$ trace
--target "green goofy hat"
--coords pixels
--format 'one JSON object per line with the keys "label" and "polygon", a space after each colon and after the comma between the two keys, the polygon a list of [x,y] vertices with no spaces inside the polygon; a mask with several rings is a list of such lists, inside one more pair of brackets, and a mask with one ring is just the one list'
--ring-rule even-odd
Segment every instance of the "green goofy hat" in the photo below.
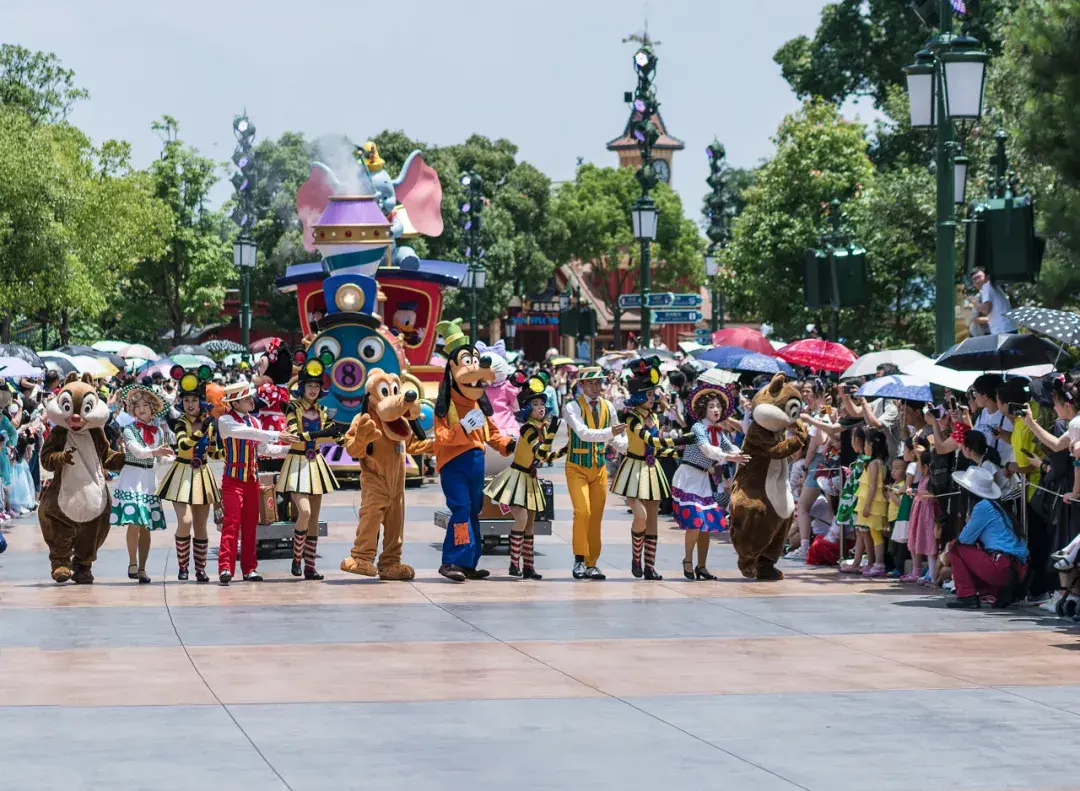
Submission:
{"label": "green goofy hat", "polygon": [[443,353],[450,359],[458,349],[470,346],[469,338],[462,332],[461,325],[462,319],[456,319],[454,320],[444,320],[437,323],[435,329],[437,333],[443,336],[444,340]]}

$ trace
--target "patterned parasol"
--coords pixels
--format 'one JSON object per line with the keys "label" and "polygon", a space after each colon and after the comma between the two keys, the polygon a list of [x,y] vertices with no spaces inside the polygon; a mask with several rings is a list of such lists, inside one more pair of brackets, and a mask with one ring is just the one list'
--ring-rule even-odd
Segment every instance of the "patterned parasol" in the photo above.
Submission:
{"label": "patterned parasol", "polygon": [[1074,346],[1080,345],[1080,316],[1070,312],[1041,307],[1022,307],[1008,312],[1004,315],[1020,326],[1051,338],[1067,345]]}

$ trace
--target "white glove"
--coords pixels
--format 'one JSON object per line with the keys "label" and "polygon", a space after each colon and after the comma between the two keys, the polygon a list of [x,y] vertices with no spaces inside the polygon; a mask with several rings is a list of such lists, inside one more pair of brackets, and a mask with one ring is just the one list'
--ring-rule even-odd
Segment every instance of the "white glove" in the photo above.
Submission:
{"label": "white glove", "polygon": [[486,423],[486,416],[479,407],[471,410],[461,419],[460,423],[464,431],[468,433],[481,427]]}

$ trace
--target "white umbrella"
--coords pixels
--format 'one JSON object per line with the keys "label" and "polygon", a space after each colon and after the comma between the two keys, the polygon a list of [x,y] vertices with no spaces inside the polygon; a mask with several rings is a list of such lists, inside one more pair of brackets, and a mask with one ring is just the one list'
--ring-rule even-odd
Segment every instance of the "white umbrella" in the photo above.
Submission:
{"label": "white umbrella", "polygon": [[892,364],[897,366],[901,373],[915,375],[918,367],[923,364],[931,362],[929,358],[917,351],[908,349],[888,350],[867,353],[858,358],[852,365],[841,374],[841,379],[863,376],[873,376],[879,366],[886,364]]}
{"label": "white umbrella", "polygon": [[924,362],[917,363],[909,367],[908,373],[926,380],[932,384],[947,388],[959,392],[965,392],[982,372],[958,371],[934,364],[928,357]]}
{"label": "white umbrella", "polygon": [[127,344],[118,352],[124,359],[137,358],[144,360],[157,361],[160,355],[148,346],[141,344]]}
{"label": "white umbrella", "polygon": [[120,353],[122,349],[129,345],[126,341],[100,340],[91,345],[91,348],[100,351],[108,353]]}
{"label": "white umbrella", "polygon": [[89,373],[95,378],[108,378],[118,373],[118,369],[106,360],[79,355],[70,358],[72,362],[81,373]]}
{"label": "white umbrella", "polygon": [[698,381],[701,381],[714,384],[725,385],[739,380],[739,374],[735,372],[719,368],[712,368],[699,375]]}

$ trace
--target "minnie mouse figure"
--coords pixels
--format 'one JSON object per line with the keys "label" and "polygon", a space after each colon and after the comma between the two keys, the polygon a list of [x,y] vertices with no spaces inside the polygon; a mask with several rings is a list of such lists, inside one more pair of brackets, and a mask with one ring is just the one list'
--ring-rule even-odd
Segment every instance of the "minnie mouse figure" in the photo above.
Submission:
{"label": "minnie mouse figure", "polygon": [[284,431],[286,427],[285,411],[291,399],[291,395],[287,386],[293,376],[293,360],[288,346],[280,338],[273,338],[268,343],[266,352],[258,362],[253,381],[257,389],[257,412],[256,416],[264,430],[273,431]]}

